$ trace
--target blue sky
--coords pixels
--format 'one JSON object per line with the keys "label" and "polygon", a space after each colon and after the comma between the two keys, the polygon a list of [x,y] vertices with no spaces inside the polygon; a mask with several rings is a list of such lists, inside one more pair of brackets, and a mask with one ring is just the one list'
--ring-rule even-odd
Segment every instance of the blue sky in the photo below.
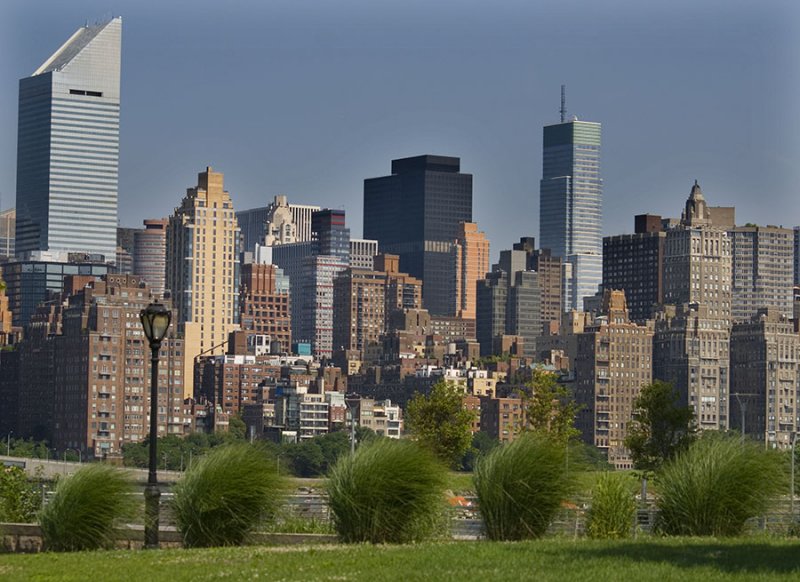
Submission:
{"label": "blue sky", "polygon": [[636,212],[677,216],[694,180],[698,179],[711,205],[736,205],[738,223],[800,225],[800,114],[800,3],[787,0],[675,0],[664,2],[547,0],[527,1],[386,1],[348,0],[194,1],[3,0],[0,10],[0,190],[3,208],[12,206],[15,190],[17,85],[83,24],[114,14],[123,16],[123,70],[119,216],[123,226],[138,226],[144,218],[168,215],[207,164],[223,172],[237,209],[264,205],[282,192],[293,202],[345,208],[353,235],[361,235],[363,178],[389,173],[391,158],[430,153],[461,156],[463,171],[474,174],[474,218],[492,241],[492,258],[522,235],[538,234],[538,192],[541,173],[541,126],[558,121],[560,84],[567,84],[567,110],[583,119],[603,122],[604,233],[630,232]]}

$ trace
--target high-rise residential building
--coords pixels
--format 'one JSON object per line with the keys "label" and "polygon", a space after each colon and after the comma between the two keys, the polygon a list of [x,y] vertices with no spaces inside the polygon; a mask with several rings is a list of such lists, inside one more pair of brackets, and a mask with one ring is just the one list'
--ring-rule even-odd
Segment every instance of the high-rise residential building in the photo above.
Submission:
{"label": "high-rise residential building", "polygon": [[707,303],[690,303],[676,306],[668,305],[656,313],[655,332],[653,343],[653,378],[671,383],[677,391],[682,405],[692,407],[697,427],[702,430],[725,430],[729,428],[729,412],[730,360],[729,356],[730,336],[729,322],[712,313]]}
{"label": "high-rise residential building", "polygon": [[721,319],[728,325],[731,317],[732,299],[732,254],[730,237],[724,228],[715,225],[700,187],[695,180],[679,225],[667,231],[664,254],[664,303],[676,305],[695,303],[706,305],[708,309],[705,317]]}
{"label": "high-rise residential building", "polygon": [[575,381],[574,386],[575,398],[580,407],[576,420],[576,427],[581,431],[582,439],[606,453],[608,462],[618,469],[632,469],[632,463],[629,452],[623,444],[634,412],[634,403],[642,387],[652,382],[653,321],[645,325],[637,325],[629,318],[624,291],[604,290],[601,316],[577,335],[577,350],[574,366]]}
{"label": "high-rise residential building", "polygon": [[500,261],[486,277],[477,283],[476,335],[481,347],[481,355],[499,354],[503,352],[504,336],[516,336],[522,340],[522,355],[533,358],[536,353],[536,341],[542,331],[540,302],[541,298],[538,273],[528,270],[526,252],[519,250],[505,250],[500,253]]}
{"label": "high-rise residential building", "polygon": [[602,286],[604,290],[624,290],[631,320],[640,323],[652,318],[655,307],[663,302],[663,272],[665,244],[667,235],[662,226],[661,216],[652,215],[636,215],[635,220],[635,233],[603,237],[603,277]]}
{"label": "high-rise residential building", "polygon": [[551,249],[536,249],[534,237],[521,237],[519,242],[513,244],[513,250],[526,252],[526,269],[534,271],[538,274],[538,281],[540,292],[540,318],[544,334],[553,329],[558,330],[564,311],[563,302],[562,259],[553,255]]}
{"label": "high-rise residential building", "polygon": [[0,212],[0,264],[15,257],[15,245],[16,211],[15,207]]}
{"label": "high-rise residential building", "polygon": [[9,307],[12,313],[14,326],[23,327],[29,323],[39,303],[50,300],[65,291],[65,283],[69,275],[83,275],[98,277],[109,273],[109,265],[103,261],[99,255],[94,256],[76,253],[41,251],[29,252],[30,260],[8,262],[2,266],[4,280],[7,286],[6,293],[9,299]]}
{"label": "high-rise residential building", "polygon": [[[120,454],[122,444],[144,440],[149,431],[150,358],[146,339],[138,322],[139,314],[153,299],[145,283],[139,277],[111,274],[98,279],[86,276],[67,275],[63,293],[52,302],[40,304],[27,327],[25,339],[18,344],[17,397],[12,399],[18,418],[16,434],[22,438],[48,439],[52,445],[63,451],[68,447],[80,450],[85,458]],[[183,343],[172,326],[161,348],[159,374],[158,432],[160,436],[184,433],[182,357]]]}
{"label": "high-rise residential building", "polygon": [[184,376],[187,381],[187,396],[191,396],[189,383],[193,375],[193,358],[201,353],[222,353],[230,332],[239,326],[239,230],[230,194],[223,188],[223,174],[208,168],[199,174],[197,187],[187,189],[186,195],[169,220],[166,239],[166,287],[170,292],[177,315],[176,325],[184,334],[186,341],[186,356]]}
{"label": "high-rise residential building", "polygon": [[311,214],[322,209],[318,206],[289,204],[286,195],[277,195],[268,206],[240,211],[236,213],[242,233],[243,251],[252,251],[256,244],[270,246],[311,240]]}
{"label": "high-rise residential building", "polygon": [[290,279],[292,310],[292,336],[295,342],[310,342],[315,355],[319,357],[331,357],[333,349],[333,284],[336,274],[349,266],[350,252],[349,228],[345,226],[345,212],[341,210],[324,209],[313,213],[311,218],[312,232],[311,241],[280,244],[272,247],[272,260]]}
{"label": "high-rise residential building", "polygon": [[378,252],[378,241],[365,239],[350,239],[350,266],[354,268],[373,270],[374,266],[374,260]]}
{"label": "high-rise residential building", "polygon": [[794,277],[794,285],[796,286],[800,285],[800,226],[796,226],[793,228],[794,240],[794,261],[793,265]]}
{"label": "high-rise residential building", "polygon": [[268,264],[249,263],[242,266],[240,294],[239,292],[241,326],[243,330],[255,334],[268,336],[271,342],[277,342],[281,353],[289,353],[291,346],[291,308],[289,279],[278,266]]}
{"label": "high-rise residential building", "polygon": [[333,342],[334,350],[344,350],[352,352],[358,352],[361,360],[377,361],[381,354],[381,336],[387,331],[394,312],[420,309],[422,305],[422,282],[407,274],[399,272],[399,259],[396,255],[384,255],[376,256],[375,270],[360,269],[351,267],[338,274],[334,282],[334,300],[333,309],[334,317]]}
{"label": "high-rise residential building", "polygon": [[147,219],[143,220],[144,229],[136,229],[134,234],[133,272],[145,281],[153,294],[158,297],[163,297],[165,288],[166,254],[166,238],[168,219]]}
{"label": "high-rise residential building", "polygon": [[653,378],[673,383],[683,403],[693,408],[699,429],[722,430],[729,428],[730,386],[729,356],[732,297],[731,286],[732,258],[731,241],[727,231],[731,224],[733,209],[723,209],[715,215],[708,206],[699,185],[695,182],[687,199],[680,223],[667,230],[664,251],[664,308],[656,312]]}
{"label": "high-rise residential building", "polygon": [[478,224],[469,222],[464,222],[459,225],[459,230],[456,242],[456,302],[454,315],[466,319],[475,319],[476,309],[476,286],[484,277],[489,270],[490,262],[490,244],[484,232],[478,230]]}
{"label": "high-rise residential building", "polygon": [[425,307],[434,315],[454,315],[452,305],[453,287],[456,276],[456,262],[454,258],[454,241],[458,238],[461,222],[472,222],[472,175],[460,173],[460,158],[431,155],[392,160],[392,175],[364,180],[364,238],[379,240],[379,252],[400,255],[400,270],[422,280]]}
{"label": "high-rise residential building", "polygon": [[[138,323],[139,312],[153,299],[140,277],[120,275],[108,275],[101,281],[93,282],[68,299],[62,311],[62,334],[56,338],[55,355],[55,389],[53,443],[57,449],[77,448],[95,458],[121,453],[121,446],[127,442],[142,442],[149,433],[149,394],[150,372],[147,341]],[[172,326],[162,344],[160,356],[163,365],[159,367],[159,400],[157,426],[160,435],[183,435],[185,422],[183,410],[184,390],[181,370],[183,343]]]}
{"label": "high-rise residential building", "polygon": [[100,254],[109,262],[115,262],[118,206],[118,184],[121,40],[122,20],[116,17],[104,23],[80,28],[30,76],[20,80],[19,91],[17,190],[16,255],[23,260],[30,251],[58,251]]}
{"label": "high-rise residential building", "polygon": [[213,356],[199,359],[197,364],[199,384],[196,388],[196,398],[206,400],[229,414],[237,414],[243,412],[246,405],[256,403],[262,390],[260,386],[264,381],[274,384],[281,378],[281,367],[272,365],[263,358],[252,355],[237,354]]}
{"label": "high-rise residential building", "polygon": [[543,173],[540,185],[540,243],[542,248],[548,248],[564,261],[563,284],[565,310],[582,310],[584,296],[595,296],[602,279],[602,182],[600,169],[601,123],[574,120],[565,122],[545,126],[543,134]]}
{"label": "high-rise residential building", "polygon": [[793,312],[793,302],[794,234],[792,230],[773,226],[743,226],[734,228],[728,232],[732,244],[732,321],[748,322],[763,308],[773,308],[785,315],[791,317]]}
{"label": "high-rise residential building", "polygon": [[731,334],[730,347],[731,373],[730,400],[730,428],[744,431],[769,447],[788,449],[792,447],[792,435],[797,431],[797,400],[800,381],[800,339],[790,318],[785,314],[773,308],[764,308],[753,316],[749,322],[734,323]]}

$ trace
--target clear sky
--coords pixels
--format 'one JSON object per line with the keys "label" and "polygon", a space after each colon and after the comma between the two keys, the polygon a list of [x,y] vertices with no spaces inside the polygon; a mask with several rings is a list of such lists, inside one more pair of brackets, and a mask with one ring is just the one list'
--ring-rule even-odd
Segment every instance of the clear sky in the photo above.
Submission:
{"label": "clear sky", "polygon": [[474,218],[492,242],[492,258],[522,235],[537,234],[542,125],[558,122],[560,84],[566,84],[568,113],[603,125],[604,233],[632,232],[634,214],[646,212],[677,216],[696,178],[711,205],[736,205],[738,223],[800,225],[800,3],[795,0],[582,0],[435,0],[277,0],[263,1],[155,0],[1,0],[0,5],[0,190],[3,208],[12,206],[15,192],[17,79],[30,74],[80,26],[113,15],[123,16],[122,117],[120,175],[120,220],[122,226],[141,226],[141,219],[168,215],[207,164],[224,173],[237,210],[265,205],[277,193],[287,194],[291,202],[345,208],[354,237],[362,232],[363,178],[390,173],[390,159],[427,153],[460,156],[463,171],[474,174]]}

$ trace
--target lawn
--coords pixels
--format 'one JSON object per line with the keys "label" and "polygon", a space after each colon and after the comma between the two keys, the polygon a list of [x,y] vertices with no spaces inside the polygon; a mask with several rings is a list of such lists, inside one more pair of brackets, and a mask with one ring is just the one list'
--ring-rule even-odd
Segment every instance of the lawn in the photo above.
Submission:
{"label": "lawn", "polygon": [[800,542],[780,539],[746,538],[731,540],[701,539],[650,539],[638,541],[606,542],[602,541],[550,539],[519,543],[461,542],[423,544],[415,546],[340,546],[244,547],[207,550],[121,551],[74,554],[0,555],[0,579],[7,580],[202,580],[211,578],[286,580],[367,580],[371,582],[390,580],[454,580],[461,582],[476,580],[637,580],[767,580],[800,580]]}

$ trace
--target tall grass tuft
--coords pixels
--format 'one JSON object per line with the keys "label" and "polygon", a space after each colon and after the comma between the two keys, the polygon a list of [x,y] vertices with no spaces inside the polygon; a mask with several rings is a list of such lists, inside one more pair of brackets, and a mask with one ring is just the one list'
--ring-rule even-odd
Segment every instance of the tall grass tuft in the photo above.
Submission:
{"label": "tall grass tuft", "polygon": [[124,519],[134,517],[138,504],[131,481],[125,473],[108,465],[95,464],[79,469],[74,475],[65,478],[58,483],[51,499],[38,514],[46,549],[58,551],[82,551],[112,547],[114,542],[114,527]]}
{"label": "tall grass tuft", "polygon": [[272,519],[280,506],[285,491],[284,480],[278,475],[276,462],[261,448],[244,443],[214,448],[200,460],[196,462],[174,488],[173,507],[177,526],[183,537],[185,547],[211,547],[237,545],[242,544],[259,524]]}
{"label": "tall grass tuft", "polygon": [[658,502],[659,516],[657,525],[661,532],[668,535],[719,536],[734,536],[742,533],[746,521],[763,513],[773,498],[782,492],[785,484],[785,475],[782,458],[775,451],[766,451],[756,443],[742,443],[740,439],[728,436],[706,435],[663,466],[657,477],[660,494]]}
{"label": "tall grass tuft", "polygon": [[490,540],[517,540],[540,537],[544,534],[555,515],[575,486],[566,464],[566,448],[564,443],[555,442],[543,435],[532,433],[525,433],[511,443],[494,449],[486,457],[479,458],[474,475],[474,482],[486,534]]}
{"label": "tall grass tuft", "polygon": [[607,539],[621,539],[630,537],[636,510],[636,503],[630,487],[630,483],[625,474],[605,472],[597,480],[592,492],[591,507],[587,516],[587,534],[590,538]]}
{"label": "tall grass tuft", "polygon": [[340,458],[330,473],[328,486],[329,504],[337,534],[343,542],[404,543],[420,541],[434,536],[444,525],[446,470],[430,452],[419,447],[415,442],[386,439],[377,439],[363,445],[352,455]]}

